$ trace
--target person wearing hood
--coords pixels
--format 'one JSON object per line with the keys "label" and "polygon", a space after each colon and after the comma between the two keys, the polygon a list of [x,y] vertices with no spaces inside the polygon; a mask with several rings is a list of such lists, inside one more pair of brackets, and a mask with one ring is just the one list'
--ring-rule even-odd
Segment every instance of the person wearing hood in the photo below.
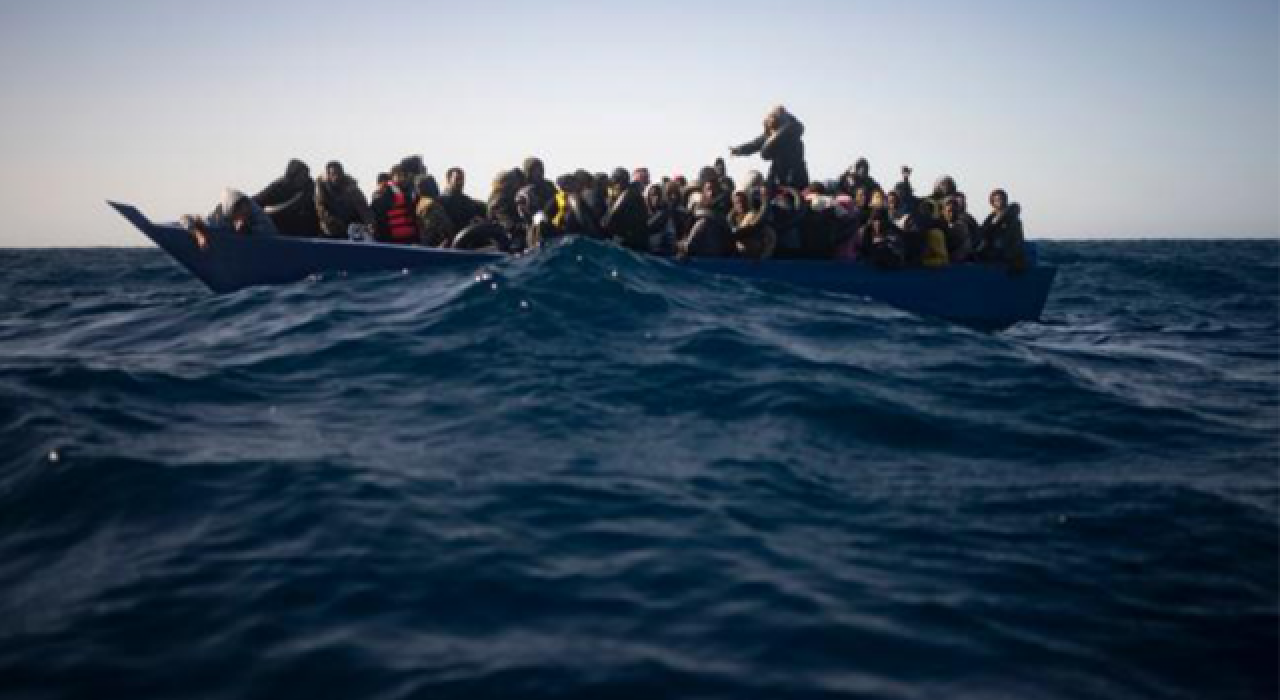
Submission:
{"label": "person wearing hood", "polygon": [[415,216],[421,244],[430,247],[447,247],[458,231],[440,197],[437,183],[430,175],[419,175],[414,180],[417,197],[415,208]]}
{"label": "person wearing hood", "polygon": [[503,171],[494,179],[491,192],[487,206],[487,216],[488,220],[501,226],[510,237],[523,239],[523,227],[517,207],[516,200],[516,195],[520,191],[522,178],[518,170]]}
{"label": "person wearing hood", "polygon": [[734,251],[734,240],[725,215],[707,203],[717,201],[721,196],[716,179],[704,183],[699,203],[693,213],[694,222],[688,235],[678,246],[678,254],[682,257],[730,257]]}
{"label": "person wearing hood", "polygon": [[[722,158],[718,156],[713,163],[713,168],[719,181],[719,186],[722,192],[731,193],[737,191],[736,183],[728,174],[726,161]],[[743,191],[748,191],[745,187]]]}
{"label": "person wearing hood", "polygon": [[265,211],[282,235],[302,237],[312,237],[320,235],[320,226],[315,201],[315,183],[306,164],[299,160],[295,159],[288,162],[284,175],[271,183],[253,197],[254,202]]}
{"label": "person wearing hood", "polygon": [[647,216],[647,229],[649,236],[649,251],[661,255],[670,255],[674,253],[676,244],[680,237],[680,223],[673,208],[674,204],[666,197],[666,189],[670,184],[666,185],[652,184],[645,189],[644,200]]}
{"label": "person wearing hood", "polygon": [[623,168],[616,168],[611,178],[611,188],[616,194],[613,198],[608,211],[601,221],[601,226],[605,233],[622,246],[638,252],[647,252],[649,248],[648,216],[642,192],[638,184],[632,183],[627,170]]}
{"label": "person wearing hood", "polygon": [[261,208],[249,197],[239,190],[228,188],[223,193],[221,200],[209,215],[203,219],[189,215],[182,217],[181,224],[191,232],[199,248],[203,250],[207,248],[213,236],[231,234],[255,236],[276,236],[280,234],[274,224]]}
{"label": "person wearing hood", "polygon": [[544,212],[549,219],[554,219],[556,214],[556,190],[555,185],[545,178],[545,169],[541,160],[535,157],[529,157],[523,162],[521,170],[524,181],[520,187],[530,187],[530,205],[537,211]]}
{"label": "person wearing hood", "polygon": [[347,239],[349,227],[354,224],[363,224],[372,230],[376,225],[376,217],[355,180],[346,174],[341,163],[335,161],[327,164],[324,177],[316,181],[315,202],[322,235],[329,238]]}
{"label": "person wearing hood", "polygon": [[593,238],[603,238],[598,217],[594,209],[587,201],[587,193],[594,192],[595,182],[593,176],[585,170],[578,170],[563,179],[563,185],[561,186],[563,207],[555,221],[563,233],[581,235]]}
{"label": "person wearing hood", "polygon": [[869,161],[865,158],[860,158],[841,176],[837,188],[841,193],[853,196],[858,189],[864,189],[868,198],[875,192],[881,190],[879,183],[870,175]]}
{"label": "person wearing hood", "polygon": [[859,233],[860,244],[859,256],[877,267],[884,269],[897,269],[905,264],[904,242],[901,230],[885,214],[874,217],[863,226]]}
{"label": "person wearing hood", "polygon": [[974,256],[978,260],[985,263],[1006,265],[1011,271],[1022,271],[1026,266],[1023,225],[1020,218],[1020,206],[1016,203],[1010,203],[1006,191],[997,188],[991,193],[989,200],[992,210],[981,226],[978,246]]}
{"label": "person wearing hood", "polygon": [[391,171],[391,180],[379,194],[372,205],[377,221],[377,239],[382,242],[400,244],[415,244],[420,242],[415,213],[415,194],[411,187],[408,172],[402,165],[395,165]]}
{"label": "person wearing hood", "polygon": [[936,181],[932,193],[927,199],[933,202],[935,211],[940,216],[946,200],[956,195],[958,191],[954,178],[948,175],[942,175]]}
{"label": "person wearing hood", "polygon": [[767,180],[768,185],[781,185],[803,190],[809,183],[809,176],[805,159],[805,152],[803,140],[804,125],[783,107],[779,105],[769,112],[763,121],[764,132],[757,138],[731,149],[731,156],[745,156],[760,153],[762,158],[771,162]]}

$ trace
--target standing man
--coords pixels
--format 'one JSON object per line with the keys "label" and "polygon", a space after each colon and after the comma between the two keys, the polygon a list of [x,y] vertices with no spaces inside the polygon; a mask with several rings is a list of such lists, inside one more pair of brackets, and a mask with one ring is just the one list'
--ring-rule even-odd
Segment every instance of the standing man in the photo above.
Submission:
{"label": "standing man", "polygon": [[763,121],[764,131],[759,137],[729,150],[732,156],[746,156],[758,153],[771,163],[767,179],[769,185],[802,189],[808,186],[809,178],[802,139],[804,131],[804,125],[782,106],[777,106],[768,113]]}

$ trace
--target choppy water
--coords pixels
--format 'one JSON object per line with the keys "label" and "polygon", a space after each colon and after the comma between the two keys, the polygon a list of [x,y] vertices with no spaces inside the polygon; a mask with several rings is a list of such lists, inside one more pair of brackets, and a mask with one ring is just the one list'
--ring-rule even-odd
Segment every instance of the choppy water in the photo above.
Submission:
{"label": "choppy water", "polygon": [[1279,688],[1280,242],[1044,244],[1042,260],[1062,267],[1043,323],[987,335],[854,299],[706,277],[581,240],[474,275],[374,275],[212,296],[155,250],[0,251],[0,696],[7,698],[398,698],[1275,697]]}

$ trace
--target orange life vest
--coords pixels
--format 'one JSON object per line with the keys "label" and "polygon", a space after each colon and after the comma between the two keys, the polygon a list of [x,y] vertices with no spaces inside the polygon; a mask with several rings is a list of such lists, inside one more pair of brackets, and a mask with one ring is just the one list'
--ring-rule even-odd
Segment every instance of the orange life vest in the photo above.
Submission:
{"label": "orange life vest", "polygon": [[393,184],[388,185],[393,197],[393,203],[387,214],[388,233],[392,241],[398,243],[406,243],[417,242],[418,236],[411,204],[408,198],[400,188]]}

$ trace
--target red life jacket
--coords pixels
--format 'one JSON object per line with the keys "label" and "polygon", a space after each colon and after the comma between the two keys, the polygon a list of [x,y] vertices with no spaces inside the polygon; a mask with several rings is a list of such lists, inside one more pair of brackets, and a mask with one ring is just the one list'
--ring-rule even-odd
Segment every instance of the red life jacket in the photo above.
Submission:
{"label": "red life jacket", "polygon": [[412,203],[402,190],[395,185],[389,183],[388,187],[393,194],[393,203],[387,214],[388,233],[392,241],[398,243],[410,243],[419,241],[412,209]]}

